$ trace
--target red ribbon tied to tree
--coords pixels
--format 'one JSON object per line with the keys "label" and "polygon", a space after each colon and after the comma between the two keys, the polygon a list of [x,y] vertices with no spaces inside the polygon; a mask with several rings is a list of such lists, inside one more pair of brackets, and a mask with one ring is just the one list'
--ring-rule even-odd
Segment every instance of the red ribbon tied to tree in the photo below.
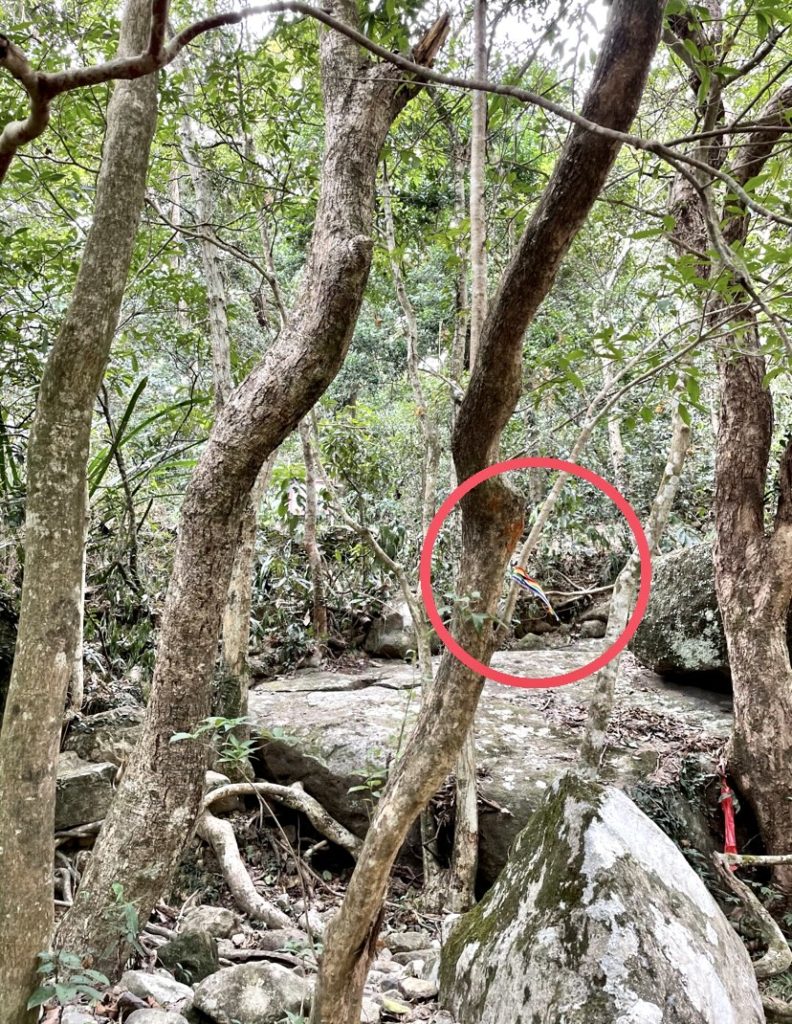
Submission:
{"label": "red ribbon tied to tree", "polygon": [[[733,800],[733,793],[726,780],[725,774],[721,773],[720,778],[721,785],[720,792],[720,801],[724,818],[724,854],[737,854],[735,824]],[[737,866],[733,864],[729,865],[731,871],[736,871]]]}

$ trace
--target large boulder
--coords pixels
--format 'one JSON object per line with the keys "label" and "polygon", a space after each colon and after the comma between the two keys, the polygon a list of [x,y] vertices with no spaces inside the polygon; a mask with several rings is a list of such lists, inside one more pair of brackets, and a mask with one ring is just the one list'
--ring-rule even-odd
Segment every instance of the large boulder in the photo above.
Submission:
{"label": "large boulder", "polygon": [[694,675],[704,673],[728,674],[728,657],[725,637],[716,597],[712,545],[700,544],[658,558],[654,561],[651,596],[648,608],[630,647],[639,662],[658,673]]}
{"label": "large boulder", "polygon": [[764,1016],[753,968],[744,947],[703,884],[676,847],[622,792],[568,775],[556,783],[516,843],[510,862],[487,897],[455,926],[443,949],[440,969],[441,1001],[461,1024],[529,1024],[538,1020],[580,1024],[762,1024]]}
{"label": "large boulder", "polygon": [[406,658],[410,652],[415,652],[416,646],[412,618],[407,602],[402,599],[387,604],[381,614],[372,624],[365,642],[365,650],[375,657],[390,658]]}
{"label": "large boulder", "polygon": [[201,982],[195,990],[194,1007],[216,1024],[233,1024],[237,1021],[247,1024],[280,1024],[288,1014],[306,1013],[310,1007],[311,987],[305,980],[293,971],[279,964],[265,962],[243,964],[222,969]]}
{"label": "large boulder", "polygon": [[83,761],[73,751],[60,754],[57,773],[55,823],[56,829],[66,829],[103,819],[113,798],[113,785],[117,770],[116,765],[111,763],[91,763]]}
{"label": "large boulder", "polygon": [[[356,788],[381,782],[400,741],[406,737],[420,705],[417,673],[406,664],[373,665],[358,677],[308,671],[262,683],[249,692],[249,712],[259,724],[264,775],[285,785],[298,781],[339,821],[359,836],[364,836],[376,803],[369,790]],[[475,724],[477,760],[482,774],[480,781],[480,884],[490,885],[506,862],[510,845],[540,803],[548,787],[576,761],[592,683],[588,680],[553,691],[513,688],[489,682],[484,688]],[[694,747],[704,735],[715,745],[728,736],[732,721],[727,697],[665,685],[660,678],[640,669],[627,655],[616,699],[620,712],[608,757],[606,781],[627,787],[645,779],[657,765],[658,753],[668,749],[674,757],[680,746]],[[557,673],[594,658],[602,648],[602,641],[585,641],[569,647],[548,647],[542,650],[501,652],[494,658],[497,666],[515,674],[540,676]]]}

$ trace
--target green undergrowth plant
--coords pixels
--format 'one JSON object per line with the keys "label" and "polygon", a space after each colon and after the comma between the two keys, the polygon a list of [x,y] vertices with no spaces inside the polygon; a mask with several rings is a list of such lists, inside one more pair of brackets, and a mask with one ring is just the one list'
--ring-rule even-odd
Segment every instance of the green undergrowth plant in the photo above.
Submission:
{"label": "green undergrowth plant", "polygon": [[80,958],[66,950],[39,952],[38,957],[40,962],[37,971],[41,978],[41,983],[32,994],[27,1003],[27,1009],[33,1009],[51,1001],[61,1008],[79,997],[87,1000],[89,1005],[94,1005],[103,999],[103,993],[96,987],[109,985],[109,979],[100,972],[84,967]]}

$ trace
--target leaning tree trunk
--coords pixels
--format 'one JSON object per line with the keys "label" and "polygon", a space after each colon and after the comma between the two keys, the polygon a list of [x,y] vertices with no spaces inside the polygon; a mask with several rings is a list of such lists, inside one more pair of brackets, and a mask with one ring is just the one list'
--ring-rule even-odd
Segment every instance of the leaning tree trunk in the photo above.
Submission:
{"label": "leaning tree trunk", "polygon": [[[375,949],[391,867],[414,820],[450,769],[473,720],[482,686],[482,679],[446,652],[429,699],[422,707],[413,732],[383,794],[340,909],[328,929],[311,1015],[312,1024],[358,1024],[364,983]],[[501,432],[513,413],[521,390],[523,334],[552,284],[564,256],[602,188],[620,147],[616,143],[575,127],[570,134],[552,176],[500,286],[484,326],[479,353],[455,429],[453,451],[459,479],[465,480],[496,458]],[[584,109],[590,119],[622,130],[628,127],[636,113],[660,31],[663,5],[659,0],[614,0],[603,45]],[[480,592],[473,610],[494,616],[507,562],[523,528],[522,501],[497,477],[473,490],[462,502],[462,548],[457,593]],[[460,644],[478,659],[486,662],[494,646],[491,627],[477,633],[468,619],[456,614],[452,628]]]}
{"label": "leaning tree trunk", "polygon": [[[0,1022],[17,1024],[29,1018],[24,1006],[35,982],[36,953],[49,947],[53,919],[52,874],[56,766],[64,704],[78,646],[86,503],[86,471],[93,409],[117,324],[143,202],[150,147],[157,116],[156,76],[116,85],[107,111],[107,130],[93,218],[69,311],[51,351],[42,378],[28,457],[25,571],[17,646],[0,744]],[[119,52],[132,55],[144,49],[148,39],[150,0],[129,0],[122,26]]]}
{"label": "leaning tree trunk", "polygon": [[[206,754],[200,740],[170,744],[174,731],[191,732],[210,711],[212,674],[221,619],[243,509],[261,465],[317,401],[342,365],[360,308],[372,258],[372,229],[377,165],[381,149],[394,118],[417,89],[390,65],[375,64],[343,36],[323,29],[320,45],[325,116],[325,140],[320,193],[308,258],[293,312],[268,355],[232,394],[217,419],[185,495],[173,571],[166,600],[151,695],[140,740],[109,813],[73,905],[60,928],[59,944],[93,956],[100,968],[113,973],[125,960],[129,948],[127,937],[118,933],[112,886],[118,882],[144,922],[169,885],[200,807]],[[441,19],[416,49],[417,61],[430,63],[445,37],[447,19]],[[357,22],[354,0],[334,0],[328,8],[343,21]]]}

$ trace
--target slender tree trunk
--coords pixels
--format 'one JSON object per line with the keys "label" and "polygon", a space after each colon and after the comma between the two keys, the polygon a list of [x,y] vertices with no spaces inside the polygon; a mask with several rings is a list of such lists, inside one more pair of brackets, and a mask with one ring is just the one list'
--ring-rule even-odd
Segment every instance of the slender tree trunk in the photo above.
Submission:
{"label": "slender tree trunk", "polygon": [[[475,92],[472,97],[472,109],[470,151],[470,199],[471,277],[470,334],[470,368],[474,367],[479,349],[481,334],[487,310],[486,214],[485,203],[486,179],[487,93]],[[488,73],[487,0],[474,0],[473,27],[474,49],[474,79],[486,80]]]}
{"label": "slender tree trunk", "polygon": [[238,543],[232,568],[230,582],[223,611],[221,666],[215,712],[229,718],[247,716],[250,675],[247,657],[250,640],[250,629],[253,589],[253,576],[258,528],[258,513],[275,461],[275,453],[272,453],[263,466],[250,495],[248,506],[243,513],[240,525]]}
{"label": "slender tree trunk", "polygon": [[[25,571],[17,645],[0,746],[0,1022],[18,1024],[37,1016],[25,1012],[25,1003],[34,986],[36,954],[49,946],[53,918],[52,873],[56,766],[64,701],[79,642],[81,586],[86,512],[86,471],[93,409],[115,331],[143,203],[150,144],[156,124],[156,76],[116,84],[109,106],[103,158],[97,183],[95,209],[70,307],[47,361],[41,383],[28,457]],[[130,0],[124,15],[119,50],[127,56],[141,51],[147,43],[150,9],[149,0]]]}
{"label": "slender tree trunk", "polygon": [[306,472],[306,501],[304,523],[304,545],[309,564],[312,587],[312,622],[315,641],[320,654],[325,652],[328,634],[328,616],[325,592],[325,573],[324,564],[317,538],[317,496],[315,463],[310,434],[310,426],[308,420],[302,420],[299,429]]}
{"label": "slender tree trunk", "polygon": [[76,642],[68,691],[68,709],[71,714],[76,715],[80,713],[84,700],[84,609],[86,589],[87,557],[87,548],[89,536],[90,518],[88,483],[86,478],[85,486],[82,549],[80,584],[80,592],[78,604],[78,620],[76,628]]}
{"label": "slender tree trunk", "polygon": [[[587,725],[581,747],[581,760],[583,771],[595,777],[599,772],[606,748],[608,724],[611,718],[621,659],[621,654],[598,672],[590,704]],[[678,489],[690,441],[690,429],[684,421],[677,406],[673,419],[672,437],[665,469],[651,508],[645,531],[649,547],[653,554],[666,527]],[[608,641],[614,642],[625,629],[634,606],[642,569],[640,554],[635,549],[617,578],[611,598],[607,634]]]}
{"label": "slender tree trunk", "polygon": [[[325,122],[325,143],[320,192],[307,262],[290,320],[267,355],[230,397],[216,421],[185,495],[174,566],[165,606],[151,696],[139,742],[104,825],[75,900],[59,931],[60,944],[92,955],[98,965],[113,973],[125,960],[129,942],[117,932],[112,884],[119,881],[143,923],[168,887],[200,807],[206,754],[200,742],[169,743],[174,731],[192,732],[209,711],[216,646],[243,510],[263,462],[295,427],[329,385],[343,362],[358,315],[371,263],[374,198],[378,158],[391,123],[417,88],[392,69],[365,58],[354,44],[332,31],[320,31]],[[444,40],[447,19],[440,20],[414,50],[419,62],[430,62]],[[356,7],[352,0],[334,0],[329,9],[339,18],[356,23]]]}
{"label": "slender tree trunk", "polygon": [[[446,652],[428,701],[422,707],[414,730],[380,800],[340,911],[329,925],[311,1013],[311,1024],[358,1024],[363,988],[375,947],[390,870],[411,825],[451,767],[472,724],[483,681]],[[570,134],[550,180],[502,282],[485,324],[471,381],[456,424],[452,448],[460,480],[466,479],[496,458],[501,432],[513,413],[521,387],[523,335],[556,276],[563,257],[602,188],[619,148],[616,144],[576,128]],[[663,3],[643,0],[615,0],[584,111],[594,121],[626,129],[637,110],[661,28]],[[523,529],[522,501],[497,477],[474,489],[461,503],[463,547],[456,591],[481,594],[474,610],[494,617],[508,559]],[[493,629],[486,627],[478,633],[467,619],[457,614],[451,627],[459,643],[475,657],[486,662],[494,649]]]}

